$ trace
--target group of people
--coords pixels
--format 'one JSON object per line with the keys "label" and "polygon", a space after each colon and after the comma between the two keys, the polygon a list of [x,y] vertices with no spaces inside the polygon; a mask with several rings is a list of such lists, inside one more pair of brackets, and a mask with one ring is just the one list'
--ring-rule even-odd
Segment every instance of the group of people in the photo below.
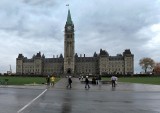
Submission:
{"label": "group of people", "polygon": [[[52,86],[54,86],[55,82],[55,78],[52,74],[52,76],[47,75],[49,76],[46,78],[47,82],[47,85]],[[96,76],[98,77],[93,77],[92,80],[92,84],[100,84],[101,80],[101,76]],[[118,78],[116,76],[112,76],[111,79],[112,87],[116,87],[117,82]],[[90,88],[90,85],[89,84],[90,82],[87,75],[85,78],[85,82],[84,80],[85,84],[85,88],[88,89]],[[66,87],[68,88],[72,88],[72,81],[71,76],[68,76],[68,83]],[[78,80],[81,80],[81,78],[83,82],[83,76],[82,76],[78,78],[80,79]]]}
{"label": "group of people", "polygon": [[55,77],[53,75],[51,76],[48,75],[46,79],[47,83],[47,85],[52,86],[54,86],[55,82]]}
{"label": "group of people", "polygon": [[79,80],[82,80],[82,82],[84,77],[83,76],[79,76]]}
{"label": "group of people", "polygon": [[[116,76],[112,76],[111,79],[112,87],[116,87],[118,79]],[[94,80],[95,83],[93,84],[100,84],[101,80],[101,76],[95,78],[94,76],[92,79],[92,85]],[[85,88],[88,89],[90,88],[90,85],[89,84],[90,82],[87,75],[85,78],[85,82],[84,80],[85,84]],[[71,76],[69,76],[68,79],[68,83],[66,87],[68,88],[72,88],[72,84],[71,86],[72,82]],[[79,81],[80,80],[82,79],[83,81],[83,77],[79,77]]]}
{"label": "group of people", "polygon": [[92,79],[92,84],[99,85],[97,84],[101,84],[101,76],[93,76]]}
{"label": "group of people", "polygon": [[[66,87],[68,88],[72,88],[72,84],[71,86],[72,82],[71,76],[69,76],[68,79],[68,83]],[[88,89],[90,88],[89,83],[88,75],[87,77],[86,75],[85,82],[85,88]],[[82,79],[83,81],[83,77],[81,78],[79,78],[79,80]]]}

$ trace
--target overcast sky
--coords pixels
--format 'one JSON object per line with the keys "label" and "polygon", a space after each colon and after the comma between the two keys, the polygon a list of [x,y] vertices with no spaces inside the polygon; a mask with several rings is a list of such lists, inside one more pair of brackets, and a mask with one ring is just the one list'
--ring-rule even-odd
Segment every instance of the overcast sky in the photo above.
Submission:
{"label": "overcast sky", "polygon": [[86,54],[87,57],[92,56],[95,51],[98,53],[101,48],[107,50],[110,56],[114,56],[119,53],[123,53],[124,49],[130,49],[134,56],[135,73],[139,72],[142,70],[138,63],[141,58],[145,57],[149,57],[156,61],[156,62],[160,62],[160,0],[0,0],[0,67],[0,74],[8,71],[11,64],[13,72],[15,72],[16,66],[16,59],[21,52],[25,57],[30,58],[40,50],[42,54],[44,53],[47,58],[51,58],[54,55],[64,54],[64,27],[67,17],[68,7],[67,9],[66,4],[70,4],[71,15],[75,26],[75,50],[78,55],[82,54]]}

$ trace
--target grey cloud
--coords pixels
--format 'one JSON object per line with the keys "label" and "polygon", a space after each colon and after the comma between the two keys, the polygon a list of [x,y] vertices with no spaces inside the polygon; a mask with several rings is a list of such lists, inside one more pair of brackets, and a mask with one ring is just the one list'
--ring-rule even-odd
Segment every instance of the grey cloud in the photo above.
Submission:
{"label": "grey cloud", "polygon": [[44,7],[52,7],[58,5],[58,1],[54,0],[23,0],[23,2],[29,5],[37,6]]}
{"label": "grey cloud", "polygon": [[[91,12],[86,11],[86,12],[83,13],[85,18],[83,18],[82,22],[79,23],[79,28],[81,29],[81,33],[85,35],[86,32],[85,31],[91,32],[95,32],[99,33],[99,38],[106,40],[107,42],[114,39],[117,41],[117,40],[122,41],[122,40],[125,41],[129,42],[129,41],[133,43],[132,41],[136,42],[142,41],[141,38],[142,37],[137,36],[137,34],[140,30],[153,24],[157,23],[157,19],[158,19],[156,14],[158,13],[157,9],[154,7],[156,4],[147,0],[143,1],[129,1],[131,2],[123,1],[118,1],[108,2],[110,3],[109,6],[107,2],[103,3],[105,4],[101,4],[102,6],[97,8]],[[146,37],[145,40],[145,41],[150,40],[150,37]],[[94,5],[90,8],[93,9],[95,8]],[[119,4],[118,6],[115,4]],[[97,37],[92,36],[95,38]]]}
{"label": "grey cloud", "polygon": [[[37,37],[41,38],[41,37],[45,38],[53,36],[58,32],[56,31],[60,31],[59,24],[57,24],[58,19],[56,17],[55,10],[54,12],[55,7],[54,6],[52,7],[42,6],[36,7],[28,5],[24,5],[23,2],[18,2],[18,0],[15,4],[13,1],[13,6],[11,6],[11,2],[10,1],[8,5],[5,1],[4,4],[5,7],[0,8],[2,12],[0,15],[1,22],[0,23],[0,29],[6,30],[8,32],[13,32],[17,31],[18,33],[18,35],[22,36],[22,37],[27,35],[28,36],[27,38],[33,37]],[[41,2],[41,0],[35,0],[34,2],[29,0],[26,2],[29,3],[38,3],[42,5],[51,5],[50,3],[56,4],[58,2],[56,2],[52,0],[44,2]],[[9,7],[10,6],[12,7]]]}
{"label": "grey cloud", "polygon": [[[95,5],[89,8],[93,10],[91,12],[87,11],[83,12],[84,17],[82,21],[81,26],[81,28],[83,24],[83,28],[85,30],[91,30],[97,29],[97,27],[104,30],[106,27],[107,29],[108,30],[113,31],[114,28],[114,32],[121,30],[121,32],[129,33],[133,33],[145,26],[149,25],[150,24],[154,24],[152,23],[156,21],[152,19],[152,21],[151,22],[150,17],[154,17],[155,20],[155,14],[153,14],[156,12],[158,13],[157,9],[153,7],[155,4],[151,2],[146,2],[149,0],[145,0],[140,4],[139,0],[138,2],[135,2],[134,0],[134,4],[132,3],[133,1],[128,2],[124,1],[120,1],[106,2],[103,4],[101,4],[101,7],[95,8]],[[86,26],[89,25],[90,27],[90,29],[88,29],[88,27],[85,29],[84,28],[84,26]],[[118,3],[118,7],[117,5]],[[153,13],[151,12],[155,12]],[[110,5],[111,4],[113,5]],[[96,27],[93,27],[94,26]]]}

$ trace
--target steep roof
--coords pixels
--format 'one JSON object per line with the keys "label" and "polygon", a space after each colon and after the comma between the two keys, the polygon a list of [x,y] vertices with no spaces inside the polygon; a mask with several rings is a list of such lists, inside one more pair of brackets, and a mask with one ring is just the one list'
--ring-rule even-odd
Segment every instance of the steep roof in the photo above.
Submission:
{"label": "steep roof", "polygon": [[72,19],[71,16],[70,10],[68,10],[68,14],[66,24],[69,25],[73,25]]}

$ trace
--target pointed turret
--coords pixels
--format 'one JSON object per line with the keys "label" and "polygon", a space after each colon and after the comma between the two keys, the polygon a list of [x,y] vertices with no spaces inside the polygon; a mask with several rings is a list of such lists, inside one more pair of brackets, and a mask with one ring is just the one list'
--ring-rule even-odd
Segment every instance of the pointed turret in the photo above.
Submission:
{"label": "pointed turret", "polygon": [[70,10],[68,10],[68,13],[66,25],[73,25],[72,19],[71,16]]}

